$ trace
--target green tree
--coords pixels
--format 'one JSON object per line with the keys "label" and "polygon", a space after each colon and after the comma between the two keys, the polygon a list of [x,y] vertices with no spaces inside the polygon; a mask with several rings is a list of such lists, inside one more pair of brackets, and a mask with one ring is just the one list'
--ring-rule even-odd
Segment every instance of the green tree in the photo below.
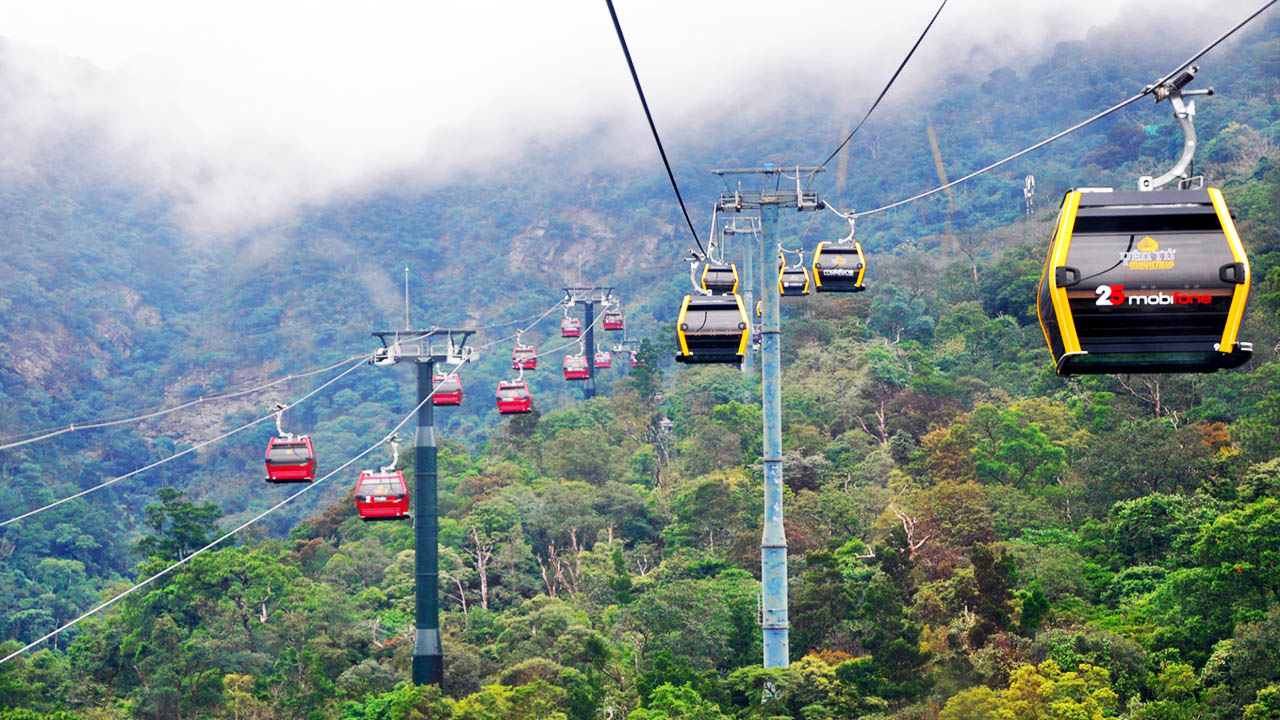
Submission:
{"label": "green tree", "polygon": [[1050,659],[1037,666],[1025,665],[1013,670],[1007,689],[993,691],[986,687],[964,690],[949,699],[939,715],[939,720],[1105,720],[1115,717],[1116,694],[1110,688],[1109,675],[1105,669],[1081,664],[1076,672],[1064,672]]}
{"label": "green tree", "polygon": [[635,710],[627,716],[633,720],[728,720],[728,716],[724,715],[717,704],[707,701],[694,689],[688,685],[673,686],[666,682],[654,689],[646,707]]}
{"label": "green tree", "polygon": [[198,506],[184,499],[185,492],[170,488],[161,488],[158,492],[161,503],[148,505],[145,509],[147,527],[155,534],[142,538],[135,546],[135,550],[144,557],[154,557],[167,562],[183,559],[199,548],[207,544],[216,536],[217,528],[216,523],[223,513],[214,503],[207,502]]}
{"label": "green tree", "polygon": [[1012,558],[995,544],[977,544],[971,549],[970,558],[974,570],[975,594],[970,600],[976,621],[969,632],[969,642],[976,647],[983,647],[992,634],[1006,630],[1011,623],[1010,586],[1014,570]]}

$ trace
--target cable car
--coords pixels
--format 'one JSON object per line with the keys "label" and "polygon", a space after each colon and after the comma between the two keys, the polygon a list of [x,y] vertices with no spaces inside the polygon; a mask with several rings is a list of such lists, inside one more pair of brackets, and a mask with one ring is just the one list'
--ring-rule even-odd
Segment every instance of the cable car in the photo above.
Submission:
{"label": "cable car", "polygon": [[590,374],[589,362],[585,354],[579,354],[575,355],[564,355],[563,366],[562,364],[565,380],[580,380],[587,379]]}
{"label": "cable car", "polygon": [[636,351],[630,351],[630,366],[633,368],[638,367],[644,364],[638,358]]}
{"label": "cable car", "polygon": [[677,324],[677,332],[680,348],[675,360],[686,363],[740,363],[744,354],[750,333],[750,324],[740,294],[714,296],[686,295],[682,303]]}
{"label": "cable car", "polygon": [[624,319],[621,310],[611,309],[604,312],[602,321],[604,329],[608,331],[620,331],[624,329]]}
{"label": "cable car", "polygon": [[612,367],[612,355],[610,351],[603,350],[595,351],[594,358],[594,367],[598,369],[607,369]]}
{"label": "cable car", "polygon": [[562,337],[579,337],[581,333],[581,320],[576,317],[570,317],[566,316],[560,321],[560,326]]}
{"label": "cable car", "polygon": [[1059,375],[1129,372],[1209,372],[1243,365],[1251,356],[1253,344],[1236,339],[1247,301],[1250,278],[1249,262],[1220,189],[1145,191],[1073,190],[1066,193],[1044,266],[1037,299],[1039,320]]}
{"label": "cable car", "polygon": [[519,370],[529,370],[536,369],[538,356],[534,345],[522,345],[518,344],[513,348],[512,357],[512,369]]}
{"label": "cable car", "polygon": [[722,263],[707,262],[703,269],[701,280],[702,288],[715,294],[732,294],[736,293],[739,282],[738,272],[735,264],[731,263],[726,264]]}
{"label": "cable car", "polygon": [[365,470],[361,472],[355,493],[357,511],[362,520],[368,521],[405,519],[409,517],[409,492],[402,471],[392,468],[382,468],[381,471]]}
{"label": "cable car", "polygon": [[780,256],[779,277],[778,283],[779,293],[783,296],[804,296],[809,294],[810,277],[802,259],[800,264],[788,266],[784,256]]}
{"label": "cable car", "polygon": [[301,436],[283,435],[270,439],[265,457],[268,482],[279,483],[312,482],[315,472],[316,465],[314,453],[310,437],[306,435]]}
{"label": "cable car", "polygon": [[813,258],[812,275],[817,292],[856,292],[864,290],[863,282],[866,267],[863,252],[859,242],[831,242],[818,242]]}
{"label": "cable car", "polygon": [[434,375],[434,384],[435,390],[431,400],[434,406],[457,406],[462,404],[462,387],[459,376],[455,373],[448,375]]}
{"label": "cable car", "polygon": [[500,381],[497,388],[496,397],[496,402],[499,413],[504,415],[529,413],[532,409],[532,399],[526,380],[512,380],[510,381]]}

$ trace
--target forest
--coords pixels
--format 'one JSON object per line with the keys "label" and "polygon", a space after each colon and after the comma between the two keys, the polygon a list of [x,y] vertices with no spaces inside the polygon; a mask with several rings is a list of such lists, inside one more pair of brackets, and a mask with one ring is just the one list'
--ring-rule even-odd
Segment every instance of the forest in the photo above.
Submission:
{"label": "forest", "polygon": [[[515,198],[516,181],[485,179],[411,200],[393,193],[307,209],[275,254],[254,255],[255,237],[229,237],[223,249],[184,238],[164,205],[55,148],[30,178],[1,183],[0,424],[6,434],[184,402],[369,351],[369,332],[396,325],[401,267],[434,268],[413,292],[415,313],[441,325],[537,316],[580,274],[617,287],[644,365],[606,376],[595,399],[556,378],[557,356],[530,376],[536,412],[499,421],[488,392],[506,372],[508,344],[463,370],[467,406],[440,414],[440,559],[444,687],[408,683],[413,630],[414,530],[410,523],[363,523],[354,512],[354,469],[35,650],[0,666],[0,720],[88,720],[192,718],[334,720],[824,720],[1280,720],[1280,27],[1264,16],[1251,34],[1205,58],[1200,78],[1219,94],[1201,101],[1197,171],[1224,192],[1251,258],[1253,287],[1241,337],[1255,345],[1250,364],[1217,374],[1056,376],[1036,315],[1035,292],[1062,192],[1076,184],[1125,186],[1175,157],[1182,140],[1165,104],[1137,109],[945,195],[859,223],[868,256],[867,293],[783,300],[783,448],[791,630],[789,668],[760,665],[761,403],[758,373],[674,364],[674,308],[688,284],[681,230],[660,166],[641,177],[602,174]],[[285,497],[262,481],[262,450],[275,428],[268,422],[115,486],[0,529],[0,657],[178,560]],[[850,163],[869,180],[828,195],[862,207],[937,184],[926,125],[955,176],[1062,128],[1045,97],[1055,77],[1087,82],[1093,102],[1111,103],[1186,53],[1178,46],[1145,56],[1112,27],[1083,44],[1063,43],[1039,66],[950,78],[948,94],[916,100],[851,144]],[[276,399],[298,397],[337,371],[248,399],[151,423],[87,430],[0,453],[0,504],[6,518],[143,466],[264,414]],[[364,366],[285,416],[315,437],[322,471],[373,443],[414,406],[407,372]],[[844,120],[828,118],[757,154],[820,157]],[[809,245],[847,228],[787,218],[784,245]],[[476,294],[474,267],[500,273],[525,267],[529,285]],[[700,167],[728,162],[714,144],[689,148],[684,162]],[[1036,172],[1036,210],[1025,213],[1021,178]],[[474,193],[511,200],[480,209],[467,201]],[[369,276],[394,289],[387,299],[367,290]],[[718,188],[705,177],[689,186],[709,198]],[[536,181],[536,157],[512,173]],[[549,321],[537,340],[555,346]],[[44,349],[76,345],[65,358]]]}

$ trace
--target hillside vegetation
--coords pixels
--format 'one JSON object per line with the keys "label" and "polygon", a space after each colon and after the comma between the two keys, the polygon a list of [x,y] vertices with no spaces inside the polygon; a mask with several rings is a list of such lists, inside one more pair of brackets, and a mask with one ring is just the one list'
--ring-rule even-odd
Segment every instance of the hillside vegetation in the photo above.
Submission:
{"label": "hillside vegetation", "polygon": [[[758,619],[762,468],[758,384],[729,367],[674,367],[672,312],[688,278],[679,258],[684,242],[659,175],[592,177],[571,189],[516,193],[535,170],[412,198],[387,195],[308,209],[288,233],[195,241],[169,222],[165,205],[55,152],[26,179],[1,184],[0,426],[15,432],[192,399],[368,350],[368,331],[396,325],[399,267],[420,267],[414,312],[436,323],[495,322],[545,311],[577,273],[617,287],[647,366],[611,376],[591,402],[556,377],[556,358],[531,375],[538,413],[499,423],[490,398],[510,347],[501,344],[465,373],[469,406],[442,418],[440,518],[445,688],[408,685],[413,616],[413,530],[408,523],[361,523],[349,495],[355,467],[291,507],[0,670],[0,720],[146,718],[717,720],[724,718],[1264,720],[1280,714],[1280,166],[1280,22],[1275,22],[1205,60],[1202,76],[1220,95],[1201,102],[1199,169],[1224,190],[1253,263],[1251,307],[1240,335],[1256,349],[1247,367],[1211,375],[1055,376],[1034,311],[1034,292],[1060,191],[1076,183],[1125,185],[1175,156],[1181,140],[1164,106],[1136,110],[955,193],[861,223],[870,259],[866,294],[784,301],[783,446],[790,570],[791,667],[763,670]],[[174,562],[284,496],[260,480],[268,423],[138,477],[0,530],[0,655]],[[928,187],[937,180],[922,128],[932,122],[952,173],[972,169],[1063,127],[1051,80],[1088,81],[1080,104],[1111,104],[1170,64],[1126,46],[1117,30],[1098,33],[1096,46],[1061,45],[1039,67],[955,79],[947,93],[888,116],[853,144],[850,162],[869,178],[843,195],[866,206]],[[0,453],[0,504],[15,514],[133,469],[265,413],[272,398],[255,397],[200,419],[91,430]],[[374,442],[412,407],[407,372],[366,367],[287,415],[286,425],[315,436],[322,473]],[[821,124],[794,147],[756,147],[821,158],[832,134]],[[1037,172],[1039,212],[1023,216],[1022,173]],[[692,147],[688,163],[720,164],[714,148]],[[805,234],[808,217],[785,221],[786,244]],[[294,398],[320,381],[313,377],[277,394]],[[843,231],[820,225],[804,242]]]}

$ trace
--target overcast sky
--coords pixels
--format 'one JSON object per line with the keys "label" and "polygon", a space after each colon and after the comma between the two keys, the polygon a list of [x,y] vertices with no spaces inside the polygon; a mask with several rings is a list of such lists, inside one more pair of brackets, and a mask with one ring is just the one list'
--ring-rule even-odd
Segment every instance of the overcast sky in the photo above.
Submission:
{"label": "overcast sky", "polygon": [[[75,121],[100,127],[113,161],[138,180],[173,193],[194,231],[212,234],[285,219],[297,205],[365,191],[407,171],[429,186],[462,167],[496,172],[530,140],[555,140],[606,127],[621,143],[600,163],[657,161],[603,0],[347,2],[41,0],[0,6],[0,35],[9,40],[0,70],[23,79],[4,119],[0,142],[11,166],[35,137]],[[660,129],[678,143],[681,132],[733,107],[768,113],[787,87],[821,88],[852,112],[871,100],[937,7],[935,0],[770,1],[615,0]],[[1182,6],[1180,22],[1196,43],[1206,42],[1253,9],[1260,0],[1176,2],[1145,0],[951,0],[894,93],[898,103],[939,73],[951,73],[967,64],[1030,58],[1059,40],[1083,40],[1091,27],[1131,21],[1136,42],[1153,43],[1143,20]]]}

